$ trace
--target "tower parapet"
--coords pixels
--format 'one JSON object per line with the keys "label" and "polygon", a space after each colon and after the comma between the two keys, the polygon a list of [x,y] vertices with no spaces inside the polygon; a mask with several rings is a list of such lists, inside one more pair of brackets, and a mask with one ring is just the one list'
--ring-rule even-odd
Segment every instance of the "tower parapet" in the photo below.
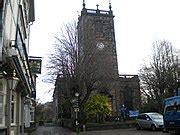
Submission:
{"label": "tower parapet", "polygon": [[86,0],[83,0],[83,8],[81,12],[82,16],[84,14],[100,15],[113,15],[113,13],[111,3],[109,3],[109,10],[99,10],[99,7],[98,9],[99,5],[97,3],[96,7],[97,5],[97,9],[88,9],[84,6],[86,6],[85,1]]}

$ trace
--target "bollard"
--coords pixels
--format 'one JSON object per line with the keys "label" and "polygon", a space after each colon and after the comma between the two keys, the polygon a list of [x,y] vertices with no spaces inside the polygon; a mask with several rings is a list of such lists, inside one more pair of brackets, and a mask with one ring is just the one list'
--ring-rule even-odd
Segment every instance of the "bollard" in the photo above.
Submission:
{"label": "bollard", "polygon": [[87,131],[86,130],[86,127],[83,123],[83,132]]}

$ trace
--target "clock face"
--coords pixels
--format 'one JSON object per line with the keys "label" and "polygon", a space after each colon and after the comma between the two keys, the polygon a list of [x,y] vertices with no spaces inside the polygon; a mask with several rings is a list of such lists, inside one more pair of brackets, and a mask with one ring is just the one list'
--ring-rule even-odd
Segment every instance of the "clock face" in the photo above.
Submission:
{"label": "clock face", "polygon": [[104,44],[102,43],[97,43],[97,45],[98,49],[102,50],[104,48]]}

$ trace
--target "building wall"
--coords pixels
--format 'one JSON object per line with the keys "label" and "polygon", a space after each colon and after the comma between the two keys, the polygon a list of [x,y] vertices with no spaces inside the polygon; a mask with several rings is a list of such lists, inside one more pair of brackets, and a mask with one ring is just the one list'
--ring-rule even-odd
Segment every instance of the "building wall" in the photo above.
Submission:
{"label": "building wall", "polygon": [[[139,79],[137,75],[121,75],[119,78],[118,88],[117,92],[117,96],[119,100],[117,102],[117,108],[120,109],[122,105],[126,105],[124,106],[128,109],[126,110],[139,110],[139,109],[141,105],[140,102],[141,104],[141,99],[140,88]],[[120,116],[120,112],[118,112],[119,114]]]}
{"label": "building wall", "polygon": [[[6,130],[6,134],[11,135],[18,135],[24,132],[24,104],[26,101],[30,106],[32,102],[31,99],[31,95],[32,89],[35,89],[33,83],[31,75],[30,68],[28,65],[28,48],[27,50],[28,45],[30,24],[29,15],[32,10],[35,10],[30,8],[30,4],[28,0],[3,0],[1,4],[1,15],[2,15],[0,19],[1,23],[0,50],[0,83],[3,84],[3,92],[7,94],[3,96],[3,103],[1,104],[3,109],[2,115],[3,123],[0,123],[0,134]],[[14,89],[10,89],[10,85],[12,85],[8,83],[8,79],[18,77],[18,86]],[[30,113],[26,114],[30,116]],[[6,113],[5,110],[5,105],[6,107]],[[12,123],[12,118],[14,120]],[[30,110],[30,108],[27,109]],[[1,120],[1,115],[0,118]]]}

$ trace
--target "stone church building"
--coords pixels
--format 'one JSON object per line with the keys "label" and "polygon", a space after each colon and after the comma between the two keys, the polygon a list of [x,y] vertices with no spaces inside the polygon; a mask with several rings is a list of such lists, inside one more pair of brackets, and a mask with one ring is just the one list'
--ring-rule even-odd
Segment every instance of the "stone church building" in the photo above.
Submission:
{"label": "stone church building", "polygon": [[[141,100],[140,91],[140,87],[138,75],[120,75],[118,72],[118,68],[117,55],[115,35],[114,21],[114,17],[112,9],[111,4],[109,4],[109,10],[100,10],[97,5],[97,9],[87,9],[85,3],[83,3],[83,7],[81,12],[81,16],[79,16],[77,29],[78,31],[78,43],[79,57],[84,56],[84,63],[80,66],[90,74],[90,72],[94,72],[95,75],[101,85],[100,91],[107,94],[111,102],[113,112],[112,113],[113,116],[120,116],[120,109],[123,104],[129,110],[139,110]],[[55,116],[57,116],[59,108],[57,109],[58,102],[62,102],[59,97],[57,93],[61,93],[62,91],[56,87],[54,91],[53,99],[54,101],[54,106],[56,111]],[[64,79],[58,79],[61,80],[58,84],[63,84]]]}

